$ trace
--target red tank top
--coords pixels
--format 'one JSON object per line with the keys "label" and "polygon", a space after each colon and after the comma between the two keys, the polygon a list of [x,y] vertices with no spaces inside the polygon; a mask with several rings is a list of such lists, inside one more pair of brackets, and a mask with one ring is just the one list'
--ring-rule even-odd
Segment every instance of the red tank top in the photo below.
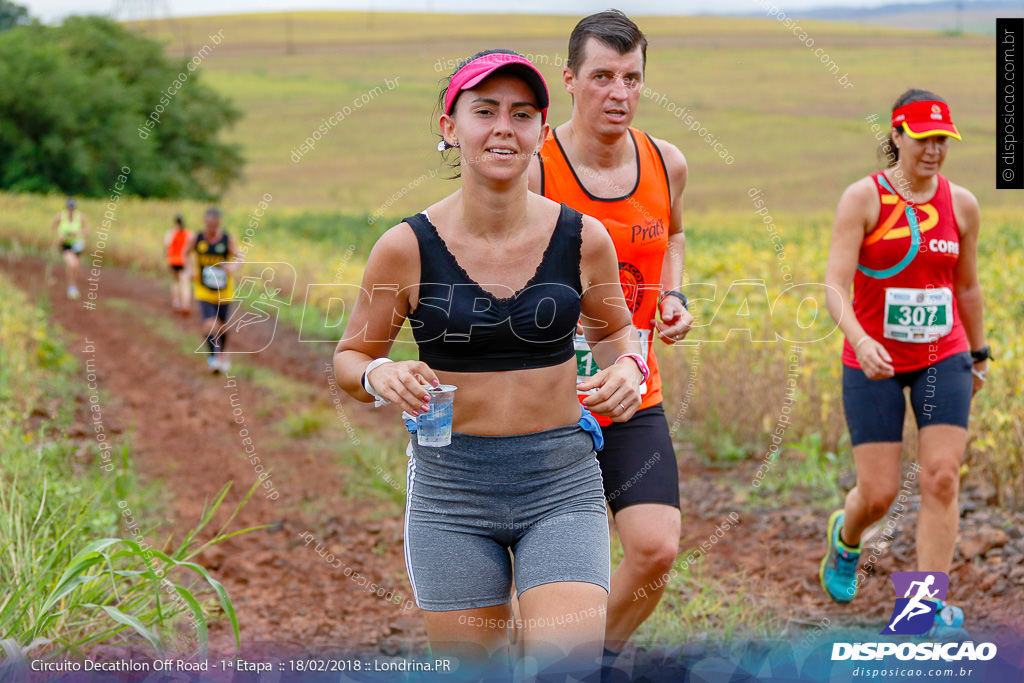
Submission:
{"label": "red tank top", "polygon": [[[632,322],[646,342],[646,358],[651,372],[640,409],[662,403],[661,379],[653,349],[653,336],[650,321],[655,317],[661,286],[662,269],[668,242],[668,230],[671,218],[671,199],[667,172],[660,152],[651,138],[640,129],[630,128],[629,133],[636,151],[638,172],[635,187],[623,197],[606,199],[593,196],[584,188],[552,129],[541,150],[540,157],[542,195],[600,220],[611,235],[617,254],[620,279],[627,304],[632,314]],[[588,187],[601,188],[600,179],[588,178]],[[612,422],[607,418],[597,418],[604,427]]]}
{"label": "red tank top", "polygon": [[168,264],[175,266],[183,266],[185,262],[185,248],[190,236],[189,230],[184,229],[176,229],[173,234],[170,244],[168,245],[167,256]]}
{"label": "red tank top", "polygon": [[[938,174],[938,187],[933,197],[925,204],[909,205],[880,172],[872,176],[879,193],[881,208],[875,227],[863,240],[858,259],[858,268],[854,278],[853,308],[858,320],[868,335],[883,345],[892,357],[895,372],[907,372],[923,368],[968,349],[967,337],[959,316],[954,289],[954,274],[959,255],[960,233],[955,217],[949,182]],[[844,344],[842,359],[846,366],[860,368],[851,344],[848,339]],[[913,212],[918,230],[912,229],[908,210]]]}

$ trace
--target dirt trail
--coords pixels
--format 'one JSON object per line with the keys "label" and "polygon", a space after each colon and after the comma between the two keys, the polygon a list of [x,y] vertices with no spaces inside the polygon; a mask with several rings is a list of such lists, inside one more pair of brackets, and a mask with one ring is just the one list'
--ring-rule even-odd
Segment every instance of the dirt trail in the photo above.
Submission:
{"label": "dirt trail", "polygon": [[[102,272],[95,311],[64,297],[62,271],[55,267],[53,281],[46,289],[56,321],[70,336],[69,350],[84,363],[91,359],[104,400],[103,419],[107,432],[130,432],[132,465],[146,481],[161,480],[170,500],[170,524],[159,531],[190,529],[200,519],[204,506],[229,479],[235,482],[221,511],[232,510],[257,477],[252,454],[273,471],[270,489],[258,488],[231,528],[271,525],[268,529],[239,536],[207,551],[200,559],[228,589],[238,613],[244,642],[298,651],[353,646],[413,650],[425,645],[425,633],[415,607],[401,607],[371,594],[342,572],[346,566],[406,599],[411,592],[405,579],[400,519],[370,520],[373,506],[343,499],[344,474],[329,452],[317,452],[298,440],[282,439],[270,426],[289,409],[282,405],[267,415],[257,414],[258,389],[239,372],[232,387],[226,375],[210,375],[202,357],[183,353],[180,345],[144,325],[145,314],[162,316],[187,330],[199,342],[196,317],[172,318],[163,280],[107,266]],[[276,334],[270,347],[261,353],[244,355],[244,363],[266,367],[321,389],[324,407],[329,406],[325,365],[333,352],[329,344],[300,344],[293,334]],[[0,258],[0,268],[32,297],[38,296],[44,262],[24,257],[14,263]],[[270,334],[255,324],[231,336],[229,349],[250,350],[264,347]],[[337,557],[333,568],[298,536],[307,529]],[[359,403],[347,401],[347,414],[373,428],[374,416]],[[78,396],[80,413],[71,435],[85,436],[87,396]],[[223,624],[211,637],[216,648],[227,652],[233,641]],[[331,512],[310,516],[310,507]]]}
{"label": "dirt trail", "polygon": [[[172,528],[187,529],[199,519],[204,505],[230,479],[236,483],[224,507],[232,509],[257,475],[246,456],[235,410],[242,409],[251,440],[263,462],[273,468],[272,483],[280,495],[271,501],[260,488],[240,515],[235,528],[268,524],[271,528],[234,538],[200,558],[227,587],[238,611],[246,648],[280,653],[327,652],[352,647],[389,654],[421,652],[427,642],[418,610],[408,602],[402,607],[371,594],[341,571],[347,566],[405,600],[412,594],[403,570],[402,520],[374,515],[373,503],[343,499],[344,471],[329,453],[276,434],[270,425],[289,410],[284,404],[261,416],[255,409],[259,389],[239,374],[230,388],[225,377],[209,375],[201,357],[183,353],[179,345],[132,317],[130,310],[171,319],[164,280],[108,266],[103,269],[97,309],[90,311],[64,297],[60,269],[46,289],[57,321],[71,338],[70,349],[82,362],[92,356],[101,389],[109,399],[102,409],[108,431],[131,432],[133,465],[145,480],[162,480],[170,499]],[[741,521],[721,537],[702,559],[709,573],[748,595],[754,608],[778,613],[792,630],[812,627],[826,621],[831,626],[883,624],[893,604],[888,572],[913,569],[913,509],[877,565],[881,575],[868,582],[858,600],[842,609],[824,599],[816,578],[827,511],[797,501],[783,510],[746,511],[732,484],[751,480],[758,463],[743,463],[729,470],[707,469],[692,452],[680,455],[680,473],[684,517],[681,559],[712,536],[733,511]],[[1019,607],[1024,601],[1023,514],[988,509],[967,491],[961,528],[965,539],[981,538],[976,556],[957,554],[951,585],[954,597],[969,598],[968,617],[988,631],[1005,625],[1024,633]],[[330,344],[299,344],[295,334],[276,334],[268,349],[245,357],[245,363],[265,367],[321,389],[323,406],[330,411],[324,367],[332,351]],[[31,296],[40,289],[44,264],[40,259],[23,257],[16,261],[0,258],[0,268]],[[346,398],[346,411],[360,429],[392,430],[399,427]],[[232,336],[233,350],[259,350],[271,335],[256,324]],[[342,564],[332,567],[298,536],[308,529]],[[229,652],[232,640],[223,624],[213,632],[215,649]],[[195,316],[176,322],[197,337]],[[80,421],[84,424],[86,397],[82,396]],[[86,355],[86,339],[95,351]]]}

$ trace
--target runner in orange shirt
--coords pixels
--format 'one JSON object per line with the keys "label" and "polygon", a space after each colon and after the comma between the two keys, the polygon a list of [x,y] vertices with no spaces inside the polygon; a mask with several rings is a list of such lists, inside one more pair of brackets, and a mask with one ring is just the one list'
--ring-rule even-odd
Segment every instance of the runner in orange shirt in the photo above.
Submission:
{"label": "runner in orange shirt", "polygon": [[172,307],[175,312],[185,316],[189,316],[191,303],[191,284],[185,268],[186,262],[186,250],[192,234],[184,227],[182,215],[178,215],[174,217],[175,227],[165,233],[164,245],[167,261],[172,276],[171,295]]}
{"label": "runner in orange shirt", "polygon": [[[602,421],[606,447],[598,454],[607,498],[624,551],[624,558],[612,576],[606,635],[606,662],[613,661],[633,632],[653,611],[663,592],[666,574],[672,569],[681,536],[677,463],[662,405],[661,381],[653,348],[654,333],[669,345],[683,338],[692,324],[685,295],[680,292],[685,244],[682,217],[682,196],[688,174],[685,158],[676,146],[630,127],[642,88],[647,42],[639,27],[621,12],[611,10],[583,18],[570,36],[568,64],[563,71],[563,85],[573,98],[572,119],[551,131],[538,157],[531,165],[530,190],[600,219],[615,242],[624,294],[633,316],[633,323],[645,344],[650,373],[640,410],[625,424]],[[598,371],[580,345],[580,374]]]}

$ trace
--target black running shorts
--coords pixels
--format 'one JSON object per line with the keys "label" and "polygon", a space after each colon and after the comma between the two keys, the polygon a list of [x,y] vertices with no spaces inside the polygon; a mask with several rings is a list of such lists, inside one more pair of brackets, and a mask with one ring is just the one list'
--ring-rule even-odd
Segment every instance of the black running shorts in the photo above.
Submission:
{"label": "black running shorts", "polygon": [[928,367],[909,372],[897,373],[892,377],[879,380],[869,380],[861,369],[843,366],[843,404],[853,447],[865,443],[902,441],[906,401],[903,390],[908,387],[918,429],[933,425],[952,425],[967,428],[973,390],[972,359],[969,353],[963,352],[946,358]]}
{"label": "black running shorts", "polygon": [[613,514],[628,506],[647,503],[663,504],[678,508],[680,504],[677,462],[662,404],[659,404],[639,411],[626,423],[614,423],[602,428],[606,445],[597,454],[603,477],[605,495]]}

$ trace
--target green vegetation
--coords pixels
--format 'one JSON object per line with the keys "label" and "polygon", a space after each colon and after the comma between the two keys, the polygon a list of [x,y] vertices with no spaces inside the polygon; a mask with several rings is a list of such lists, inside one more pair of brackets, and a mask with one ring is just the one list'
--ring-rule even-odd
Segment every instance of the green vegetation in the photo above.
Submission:
{"label": "green vegetation", "polygon": [[[975,398],[963,476],[993,482],[1005,502],[1018,501],[1024,488],[1024,344],[1017,333],[1024,311],[1016,284],[1024,267],[1024,224],[1015,194],[995,191],[991,37],[904,31],[804,22],[809,33],[854,85],[847,89],[793,34],[772,20],[672,17],[640,20],[651,41],[645,86],[636,125],[678,145],[688,158],[686,279],[698,324],[687,345],[659,346],[667,419],[677,442],[690,442],[703,461],[722,468],[765,467],[756,491],[744,477],[736,492],[753,507],[799,499],[825,508],[838,496],[836,480],[852,464],[840,396],[840,335],[833,330],[821,292],[834,207],[845,185],[877,168],[872,116],[884,124],[891,101],[908,86],[930,87],[948,99],[965,141],[953,144],[943,173],[975,192],[982,206],[980,273],[986,298],[986,327],[997,358],[984,391]],[[551,123],[567,119],[570,101],[558,84],[573,17],[407,15],[379,13],[294,13],[185,19],[155,26],[169,60],[190,61],[215,34],[224,38],[169,106],[149,140],[139,140],[136,130],[175,76],[168,76],[139,104],[72,139],[117,153],[107,166],[82,167],[99,194],[107,194],[118,169],[139,148],[178,149],[168,136],[197,121],[174,109],[210,88],[247,114],[224,138],[242,150],[251,165],[225,196],[225,228],[238,239],[249,238],[248,262],[287,263],[294,271],[292,302],[279,310],[280,321],[323,341],[339,337],[371,247],[385,229],[458,187],[443,178],[432,132],[439,83],[452,61],[486,47],[513,47],[534,58],[552,89]],[[361,428],[355,438],[344,410],[328,413],[316,401],[328,384],[310,387],[242,361],[235,371],[267,390],[255,413],[278,418],[280,404],[291,408],[277,423],[280,438],[304,438],[311,449],[331,449],[345,475],[346,494],[376,503],[373,514],[401,515],[405,482],[405,436],[397,422],[385,433]],[[664,603],[637,636],[642,643],[689,638],[692,634],[775,633],[780,624],[770,605],[743,591],[743,577],[712,577],[698,564],[679,571],[669,582]],[[16,416],[0,421],[0,446],[34,462],[84,462],[72,442],[24,426],[44,392],[40,373],[70,372],[66,353],[34,336],[23,361],[0,362],[0,412],[7,396],[26,395]],[[176,212],[194,229],[205,206],[197,201],[121,199],[106,246],[104,261],[163,273],[162,236]],[[12,253],[47,249],[52,239],[46,229],[61,204],[59,196],[0,193],[0,239]],[[88,477],[62,499],[85,503],[86,491],[100,490],[70,537],[89,540],[117,535],[117,494],[109,494],[111,476],[87,466]],[[0,83],[32,59],[59,76],[68,58],[28,38],[46,33],[28,26],[0,36]],[[0,174],[17,182],[29,178],[9,142],[14,134],[0,123]],[[750,195],[758,188],[785,248],[781,260]],[[142,320],[190,353],[196,340],[166,321]],[[63,547],[56,573],[40,579],[48,596],[83,543]],[[728,165],[684,119],[689,114],[736,158]],[[131,183],[165,170],[159,162],[133,157]],[[150,46],[139,55],[106,62],[99,70],[151,64]],[[61,490],[52,476],[44,487],[21,478],[8,494]],[[330,116],[345,114],[302,155],[292,155]],[[0,181],[0,187],[55,193],[64,185]],[[60,103],[93,84],[81,74],[68,78]],[[22,525],[31,525],[42,502],[38,496],[20,504]],[[105,200],[79,202],[94,226],[105,212]],[[5,541],[0,528],[0,585],[9,585]],[[91,35],[107,41],[109,27],[81,19]],[[55,117],[57,99],[42,92],[48,122]],[[30,630],[11,631],[0,602],[0,638]],[[412,357],[413,346],[397,343],[392,358]],[[791,284],[807,285],[804,296],[782,295]],[[125,95],[108,83],[97,90],[114,99]],[[44,635],[65,647],[80,636]],[[266,213],[256,215],[258,201],[272,194]],[[63,136],[62,118],[43,132]],[[55,157],[54,166],[80,168],[73,163]],[[131,122],[126,136],[112,129]],[[4,91],[0,107],[16,95]]]}
{"label": "green vegetation", "polygon": [[[209,504],[198,524],[173,547],[135,513],[153,493],[140,487],[130,467],[129,443],[110,444],[101,423],[91,419],[84,440],[69,435],[77,395],[87,388],[86,376],[60,340],[60,332],[44,311],[29,304],[22,292],[0,277],[0,449],[4,456],[0,479],[0,584],[6,587],[0,603],[0,647],[3,651],[3,672],[18,674],[27,664],[27,658],[82,652],[97,644],[144,640],[159,653],[183,651],[197,643],[202,655],[206,655],[208,622],[221,611],[228,616],[237,642],[239,631],[233,607],[222,585],[191,560],[208,547],[244,531],[226,532],[235,514],[205,543],[197,540],[223,501],[227,487]],[[102,405],[102,397],[91,388],[85,405]]]}
{"label": "green vegetation", "polygon": [[[725,642],[741,633],[745,637],[758,637],[777,636],[779,620],[775,610],[768,606],[763,609],[751,609],[751,603],[759,603],[762,599],[749,593],[737,576],[717,577],[705,569],[702,556],[690,563],[681,554],[673,568],[665,575],[641,588],[640,599],[646,599],[654,587],[663,587],[663,597],[657,608],[639,628],[633,638],[638,646],[658,647],[667,643],[689,643],[695,641]],[[621,546],[614,531],[611,552],[611,565],[614,571],[623,558]]]}
{"label": "green vegetation", "polygon": [[844,458],[848,458],[851,452],[848,436],[844,433],[839,442],[839,446],[835,451],[824,448],[820,433],[809,433],[804,435],[799,442],[791,442],[784,445],[785,451],[788,455],[785,476],[766,478],[764,485],[765,493],[769,494],[766,501],[780,506],[792,499],[795,490],[800,490],[823,509],[839,505],[843,497],[838,485],[839,474],[844,470]]}
{"label": "green vegetation", "polygon": [[[222,129],[235,123],[242,114],[224,97],[200,81],[195,62],[166,59],[159,44],[134,34],[115,22],[99,17],[70,17],[59,28],[36,24],[18,27],[0,35],[0,143],[0,188],[21,192],[56,192],[93,197],[126,195],[209,198],[220,195],[240,173],[242,159],[236,146],[217,141]],[[206,53],[216,49],[216,43],[206,46]]]}
{"label": "green vegetation", "polygon": [[[839,442],[845,430],[839,395],[839,339],[818,295],[816,309],[799,309],[800,297],[780,296],[786,285],[779,265],[790,265],[794,283],[822,282],[833,207],[844,185],[874,168],[875,137],[868,115],[884,117],[886,106],[909,82],[886,65],[903,63],[915,82],[936,88],[951,101],[966,141],[950,151],[945,172],[974,190],[983,206],[982,271],[990,330],[1002,354],[999,364],[1019,362],[1019,342],[1003,332],[1020,316],[999,272],[1020,250],[1020,215],[998,208],[1011,198],[971,179],[991,177],[993,132],[988,126],[989,52],[984,37],[899,32],[831,24],[809,24],[817,45],[824,46],[856,86],[843,89],[807,48],[771,21],[676,17],[647,23],[652,47],[638,125],[681,146],[691,165],[687,195],[687,280],[701,298],[693,308],[703,326],[689,335],[703,345],[662,349],[667,414],[678,438],[692,440],[709,461],[766,457],[785,393],[792,344],[763,342],[801,332],[799,315],[815,315],[811,329],[823,338],[802,346],[790,423],[783,438],[791,444],[818,433],[824,450],[850,462]],[[292,55],[284,50],[281,15],[192,18],[159,29],[170,54],[192,54],[196,37],[223,33],[224,45],[203,63],[204,78],[246,108],[235,137],[255,164],[249,176],[230,194],[224,226],[240,239],[250,236],[250,262],[286,262],[296,271],[293,301],[280,309],[281,319],[312,339],[337,339],[353,294],[371,246],[384,229],[455,187],[441,178],[429,128],[439,78],[448,70],[447,61],[474,51],[498,35],[491,23],[472,16],[444,17],[444,39],[422,46],[406,38],[429,33],[439,17],[389,14],[303,13],[286,16],[299,40]],[[1012,372],[995,374],[978,401],[968,470],[997,480],[1006,494],[1020,489],[1020,417]],[[112,261],[161,268],[160,236],[174,213],[182,212],[194,226],[203,205],[122,200],[105,256]],[[557,74],[571,17],[501,17],[502,42],[532,55],[555,88],[551,121],[566,117],[569,99],[557,97]],[[38,227],[52,219],[56,199],[48,210],[37,197],[5,196],[11,211],[0,217],[0,236],[41,248],[51,239]],[[297,163],[289,156],[324,118],[364,94],[368,101],[333,127]],[[737,160],[729,166],[677,116],[681,106],[716,134]],[[762,218],[772,220],[784,242],[784,262],[778,259]],[[757,215],[750,189],[762,190],[769,216]],[[102,203],[81,202],[86,217],[102,215]],[[266,215],[256,216],[257,200],[271,194]],[[913,57],[923,44],[930,48],[927,64]],[[395,358],[412,352],[411,344],[399,343]],[[770,77],[779,68],[795,75],[785,80]],[[761,279],[765,287],[734,284]],[[836,170],[835,159],[849,160]]]}
{"label": "green vegetation", "polygon": [[29,21],[29,16],[27,8],[16,4],[7,0],[0,0],[0,32],[8,30]]}
{"label": "green vegetation", "polygon": [[[980,259],[989,332],[1000,359],[975,406],[966,475],[990,479],[1008,499],[1023,490],[1020,378],[1021,343],[1008,332],[1024,314],[1006,283],[1015,281],[1008,268],[1021,257],[1021,219],[1009,193],[992,190],[994,169],[989,38],[808,22],[807,30],[842,70],[833,75],[805,46],[772,20],[674,17],[642,22],[652,43],[637,125],[680,146],[691,165],[687,201],[687,280],[700,326],[689,336],[697,345],[660,348],[668,420],[676,439],[693,442],[706,462],[781,461],[769,477],[788,477],[799,451],[783,447],[769,454],[791,380],[792,414],[779,446],[819,435],[823,453],[836,453],[838,468],[851,466],[839,391],[840,336],[832,328],[821,291],[834,206],[845,185],[877,167],[872,116],[884,123],[890,101],[910,83],[934,88],[949,100],[965,140],[951,148],[944,172],[976,193],[984,211]],[[457,184],[444,180],[430,129],[440,78],[449,71],[448,61],[498,43],[532,56],[553,88],[552,123],[567,118],[569,102],[557,89],[572,17],[496,17],[339,13],[290,14],[192,18],[155,26],[168,54],[190,59],[206,36],[222,33],[224,42],[203,61],[203,80],[240,105],[248,114],[230,136],[253,162],[248,174],[227,196],[224,226],[240,240],[249,239],[248,262],[285,262],[295,271],[291,303],[279,308],[280,321],[326,344],[340,336],[370,249],[383,230],[452,190]],[[104,257],[109,262],[163,268],[161,238],[175,212],[196,228],[204,205],[194,202],[155,202],[129,198],[120,201]],[[21,248],[45,248],[53,238],[43,230],[61,203],[29,195],[4,195],[0,238]],[[680,116],[682,107],[726,146],[736,161],[728,165]],[[352,110],[296,161],[290,155],[329,116],[347,106]],[[82,201],[81,209],[94,223],[106,208],[101,202]],[[391,357],[412,357],[407,328]],[[764,221],[772,222],[785,247],[781,261]],[[796,346],[776,337],[802,342],[795,379],[788,370]],[[768,215],[756,214],[751,191],[760,190]],[[285,47],[288,26],[296,38],[291,53]],[[854,86],[846,89],[835,80],[846,72]],[[300,421],[290,428],[301,433],[316,427]],[[782,264],[790,266],[791,281],[783,279]],[[805,285],[782,296],[791,282]],[[800,306],[806,293],[815,305]]]}
{"label": "green vegetation", "polygon": [[[659,363],[664,375],[665,413],[676,438],[692,442],[705,460],[728,467],[737,460],[750,459],[766,469],[761,486],[752,499],[759,503],[784,501],[773,493],[798,491],[814,500],[835,499],[835,479],[853,465],[842,408],[840,355],[843,340],[825,309],[823,279],[831,229],[829,215],[780,213],[773,217],[784,247],[778,259],[766,225],[750,222],[743,214],[711,214],[700,217],[715,229],[692,232],[687,239],[687,290],[695,300],[691,308],[698,324],[688,337],[691,344],[659,349]],[[986,335],[1002,353],[984,388],[974,399],[964,471],[966,484],[977,476],[997,487],[1004,502],[1019,501],[1023,488],[1024,418],[1020,398],[1024,389],[1024,346],[1016,333],[1024,310],[1014,290],[1015,274],[1024,268],[1024,240],[1020,213],[1015,211],[983,208],[982,234],[979,243],[979,275],[985,296]],[[800,297],[780,295],[789,286],[782,264],[790,265],[793,283],[802,285]],[[791,340],[812,330],[820,339],[799,344],[770,340],[778,333]],[[913,438],[907,444],[912,458],[916,448]]]}
{"label": "green vegetation", "polygon": [[[744,212],[749,187],[763,188],[771,212],[833,211],[843,187],[874,168],[876,143],[868,115],[886,120],[893,100],[909,86],[932,88],[948,100],[965,140],[951,148],[945,169],[947,176],[972,188],[985,208],[1015,205],[1011,193],[994,191],[993,60],[989,36],[902,31],[822,22],[800,22],[815,40],[810,50],[776,20],[677,16],[639,19],[650,40],[645,88],[634,124],[679,146],[690,163],[691,179],[685,195],[691,231],[715,231],[702,214],[731,207]],[[571,101],[560,85],[569,34],[578,16],[495,16],[338,12],[296,12],[284,14],[198,17],[157,25],[153,37],[167,41],[167,54],[190,59],[207,36],[223,30],[224,42],[203,64],[203,78],[247,113],[226,138],[243,146],[249,164],[245,176],[226,196],[226,202],[247,213],[265,191],[274,195],[273,214],[284,207],[361,217],[384,209],[379,225],[389,226],[452,191],[458,184],[448,181],[436,149],[436,102],[441,83],[456,60],[484,48],[507,47],[528,54],[544,75],[553,94],[549,120],[553,125],[568,119]],[[347,106],[350,112],[295,163],[291,155],[324,121]],[[685,117],[688,113],[736,158],[728,166]],[[839,66],[836,75],[813,52],[818,48]],[[836,81],[845,73],[853,86],[845,89]],[[287,51],[290,30],[294,51]]]}

